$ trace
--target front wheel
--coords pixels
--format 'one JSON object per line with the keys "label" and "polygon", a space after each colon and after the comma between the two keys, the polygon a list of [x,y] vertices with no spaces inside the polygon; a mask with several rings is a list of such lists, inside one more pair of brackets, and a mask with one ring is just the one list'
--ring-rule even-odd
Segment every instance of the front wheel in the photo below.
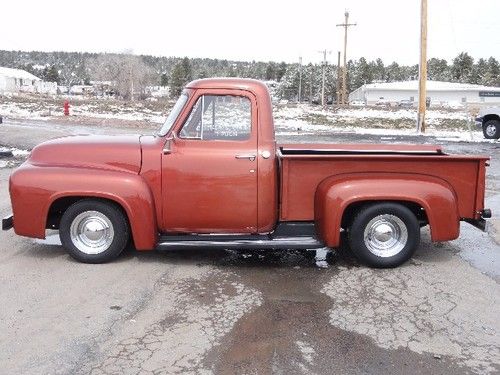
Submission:
{"label": "front wheel", "polygon": [[348,239],[350,247],[358,259],[369,266],[381,268],[391,267],[395,267],[410,259],[418,246],[420,241],[420,229],[418,221],[413,212],[403,205],[395,203],[378,203],[363,207],[355,217],[349,229],[348,235]]}
{"label": "front wheel", "polygon": [[128,223],[124,214],[115,204],[96,200],[84,199],[73,204],[65,211],[61,219],[59,230],[60,239],[62,244],[71,256],[77,260],[86,263],[104,263],[118,256],[126,246],[130,237]]}
{"label": "front wheel", "polygon": [[488,120],[490,121],[486,121],[483,125],[483,133],[485,138],[490,139],[499,139],[500,137],[500,121],[498,120]]}

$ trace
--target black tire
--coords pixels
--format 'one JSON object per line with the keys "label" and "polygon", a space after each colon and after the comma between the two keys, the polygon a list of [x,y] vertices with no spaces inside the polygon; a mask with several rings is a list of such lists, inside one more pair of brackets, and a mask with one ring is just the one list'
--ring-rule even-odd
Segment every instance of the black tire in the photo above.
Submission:
{"label": "black tire", "polygon": [[494,120],[489,120],[484,123],[483,126],[483,134],[486,139],[499,139],[500,137],[500,120],[492,119]]}
{"label": "black tire", "polygon": [[[73,258],[81,262],[94,264],[107,262],[117,257],[125,249],[130,237],[130,233],[127,218],[121,209],[113,203],[90,199],[85,199],[72,204],[64,213],[61,219],[59,229],[59,233],[62,245]],[[99,213],[99,220],[105,220],[108,225],[110,224],[113,234],[109,240],[109,244],[103,244],[103,250],[96,253],[91,253],[85,252],[78,248],[72,238],[71,229],[72,223],[81,215],[89,214],[89,212],[95,212]],[[79,246],[85,246],[80,243]],[[75,228],[77,226],[75,221]]]}
{"label": "black tire", "polygon": [[[357,213],[348,231],[348,243],[354,254],[361,262],[369,266],[379,268],[389,268],[398,266],[410,259],[420,243],[420,228],[418,220],[411,210],[401,204],[393,203],[377,203],[365,206]],[[369,228],[378,228],[382,231],[387,228],[391,229],[389,236],[397,237],[399,232],[400,242],[395,243],[394,246],[387,249],[381,248],[377,246],[386,246],[391,243],[392,239],[384,241],[379,241],[375,235],[375,229],[370,232]],[[365,239],[365,230],[374,236],[368,235],[367,241]],[[383,239],[385,234],[377,232]],[[406,230],[406,240],[404,240],[404,230]]]}

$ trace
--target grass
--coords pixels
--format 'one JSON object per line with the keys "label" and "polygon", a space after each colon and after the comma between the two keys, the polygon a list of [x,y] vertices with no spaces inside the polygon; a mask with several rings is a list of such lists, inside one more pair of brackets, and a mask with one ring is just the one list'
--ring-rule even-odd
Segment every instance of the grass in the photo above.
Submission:
{"label": "grass", "polygon": [[[341,117],[328,116],[327,114],[317,113],[306,113],[297,118],[312,125],[323,125],[343,128],[358,126],[362,128],[383,129],[394,129],[398,130],[407,129],[414,129],[416,125],[416,120],[408,119],[407,118],[399,119],[378,118],[348,119]],[[436,119],[428,124],[428,128],[435,129],[452,131],[454,130],[467,131],[469,128],[467,120],[453,119]],[[474,124],[470,124],[471,129],[474,130]]]}

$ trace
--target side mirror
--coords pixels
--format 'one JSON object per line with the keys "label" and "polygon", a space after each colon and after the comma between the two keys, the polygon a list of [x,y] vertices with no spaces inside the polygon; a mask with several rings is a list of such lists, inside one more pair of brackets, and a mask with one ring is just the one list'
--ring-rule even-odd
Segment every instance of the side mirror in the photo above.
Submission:
{"label": "side mirror", "polygon": [[165,140],[165,143],[162,151],[164,155],[170,154],[172,151],[172,145],[175,141],[176,137],[175,133],[170,134]]}

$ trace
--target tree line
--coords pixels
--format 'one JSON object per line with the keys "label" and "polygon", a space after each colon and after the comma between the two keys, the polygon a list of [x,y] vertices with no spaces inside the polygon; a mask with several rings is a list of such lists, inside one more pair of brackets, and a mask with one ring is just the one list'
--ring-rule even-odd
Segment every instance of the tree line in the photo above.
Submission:
{"label": "tree line", "polygon": [[[301,97],[313,100],[319,97],[322,84],[322,70],[325,69],[325,94],[335,100],[337,83],[337,66],[330,64],[309,64],[301,66],[297,64],[253,61],[249,62],[222,60],[224,59],[160,57],[145,55],[80,53],[72,52],[48,52],[0,51],[0,66],[24,69],[48,81],[56,82],[61,85],[90,84],[91,81],[106,81],[110,83],[115,94],[124,98],[147,95],[146,88],[153,85],[170,86],[172,95],[178,95],[186,83],[194,79],[212,77],[244,77],[275,82],[275,95],[284,99],[297,99],[300,85],[302,90]],[[494,57],[476,59],[463,51],[450,62],[443,59],[433,58],[428,61],[428,79],[434,80],[475,84],[490,86],[500,86],[500,64]],[[380,58],[370,61],[364,58],[348,61],[347,72],[347,84],[349,93],[364,84],[376,82],[388,82],[418,79],[418,65],[399,65],[396,61],[386,65]]]}

